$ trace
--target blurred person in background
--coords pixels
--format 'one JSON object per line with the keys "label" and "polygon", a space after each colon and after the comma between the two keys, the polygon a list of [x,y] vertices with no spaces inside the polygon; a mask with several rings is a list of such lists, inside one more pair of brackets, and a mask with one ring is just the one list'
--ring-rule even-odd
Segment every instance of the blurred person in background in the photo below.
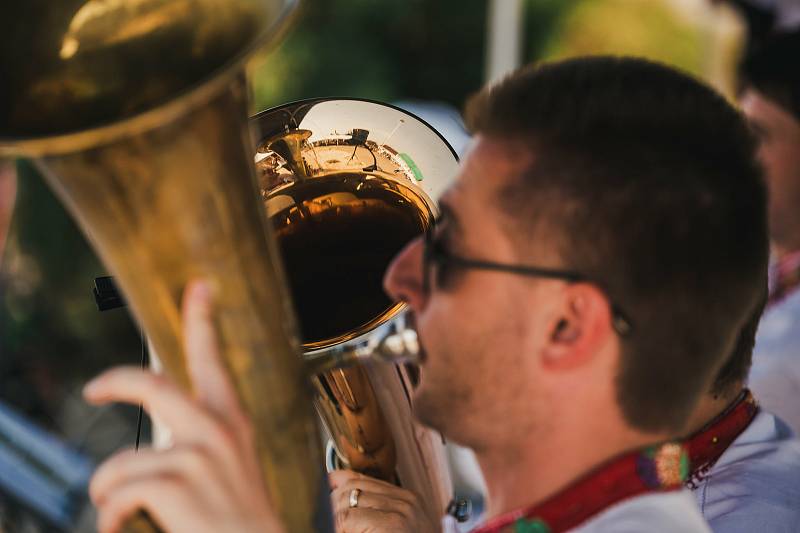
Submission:
{"label": "blurred person in background", "polygon": [[[488,523],[477,531],[683,532],[708,530],[690,493],[682,489],[689,465],[677,438],[759,302],[767,267],[766,200],[752,138],[743,120],[721,96],[691,78],[647,61],[615,58],[585,58],[523,70],[478,94],[469,107],[469,122],[477,137],[462,166],[460,177],[441,202],[443,216],[433,233],[414,240],[395,258],[385,277],[387,292],[411,307],[425,353],[414,401],[415,414],[423,422],[476,451],[489,487]],[[190,398],[164,379],[133,369],[115,369],[87,385],[86,396],[92,402],[141,402],[173,430],[174,448],[118,454],[97,471],[91,487],[102,531],[115,531],[134,510],[144,507],[168,531],[268,530],[275,519],[257,472],[250,431],[216,359],[208,289],[195,285],[188,289],[185,308],[186,340],[196,394]],[[334,509],[340,531],[427,531],[440,529],[414,512],[414,494],[358,474],[339,472],[332,475]]]}
{"label": "blurred person in background", "polygon": [[719,1],[726,1],[738,9],[743,14],[748,26],[749,40],[752,45],[758,45],[774,31],[785,31],[800,26],[800,3],[796,0],[715,0]]}
{"label": "blurred person in background", "polygon": [[715,3],[728,3],[738,10],[744,19],[747,27],[747,37],[746,46],[748,50],[759,46],[775,32],[787,32],[800,26],[800,3],[796,0],[711,0]]}
{"label": "blurred person in background", "polygon": [[743,86],[741,106],[760,139],[759,157],[763,164],[769,191],[769,223],[772,252],[768,303],[757,335],[749,384],[761,404],[787,422],[796,434],[800,429],[800,67],[800,30],[791,33],[779,34],[753,49],[743,63],[741,71]]}

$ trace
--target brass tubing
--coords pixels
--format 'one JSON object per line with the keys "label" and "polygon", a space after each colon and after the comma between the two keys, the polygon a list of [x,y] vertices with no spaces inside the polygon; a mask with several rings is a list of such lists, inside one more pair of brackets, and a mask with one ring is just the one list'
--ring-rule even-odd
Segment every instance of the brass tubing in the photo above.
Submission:
{"label": "brass tubing", "polygon": [[165,371],[185,387],[189,386],[185,371],[179,302],[186,282],[199,276],[210,280],[214,292],[217,326],[223,356],[256,433],[256,443],[266,485],[288,531],[316,531],[315,520],[324,522],[330,506],[318,446],[319,440],[307,382],[299,352],[296,328],[276,245],[256,193],[247,121],[246,90],[243,78],[238,78],[206,105],[160,127],[83,151],[47,157],[38,162],[51,186],[79,222],[119,285],[164,363]]}

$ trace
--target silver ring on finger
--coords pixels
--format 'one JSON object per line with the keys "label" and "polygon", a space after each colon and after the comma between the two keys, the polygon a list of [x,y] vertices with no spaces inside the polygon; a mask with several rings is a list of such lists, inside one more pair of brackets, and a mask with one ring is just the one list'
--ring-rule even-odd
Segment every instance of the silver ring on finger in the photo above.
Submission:
{"label": "silver ring on finger", "polygon": [[359,497],[362,492],[361,489],[355,488],[350,491],[349,498],[349,508],[356,508],[358,505],[358,501]]}

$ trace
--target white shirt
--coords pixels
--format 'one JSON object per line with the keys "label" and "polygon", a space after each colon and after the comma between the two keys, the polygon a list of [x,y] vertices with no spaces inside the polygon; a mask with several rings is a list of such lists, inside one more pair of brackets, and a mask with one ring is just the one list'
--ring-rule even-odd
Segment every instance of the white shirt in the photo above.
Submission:
{"label": "white shirt", "polygon": [[629,499],[612,506],[572,531],[575,533],[707,533],[711,531],[702,516],[690,491],[684,490],[664,493],[652,493]]}
{"label": "white shirt", "polygon": [[763,408],[779,417],[788,424],[796,434],[800,434],[800,289],[796,289],[783,300],[769,307],[765,312],[759,326],[753,354],[753,365],[750,372],[749,386]]}
{"label": "white shirt", "polygon": [[694,491],[695,496],[703,514],[715,533],[800,533],[800,443],[785,424],[775,416],[762,410],[745,430],[720,457]]}
{"label": "white shirt", "polygon": [[[710,533],[711,531],[704,520],[690,491],[683,490],[663,493],[651,493],[624,500],[606,509],[571,531],[573,533]],[[457,533],[459,530],[454,520],[448,517],[443,522],[443,532],[448,533]]]}

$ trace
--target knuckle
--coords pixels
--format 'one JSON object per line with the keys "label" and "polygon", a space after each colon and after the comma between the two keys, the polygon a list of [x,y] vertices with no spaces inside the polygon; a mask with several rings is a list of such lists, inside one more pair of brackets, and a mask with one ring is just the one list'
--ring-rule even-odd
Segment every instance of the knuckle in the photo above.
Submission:
{"label": "knuckle", "polygon": [[405,518],[402,516],[394,513],[390,513],[392,514],[387,515],[387,526],[389,530],[394,531],[402,531],[407,530],[407,524]]}
{"label": "knuckle", "polygon": [[414,512],[415,508],[412,504],[408,502],[400,499],[397,503],[398,511],[403,515],[407,516],[411,516]]}
{"label": "knuckle", "polygon": [[417,503],[417,497],[415,493],[407,489],[399,488],[398,490],[398,494],[405,500],[407,500],[413,503]]}
{"label": "knuckle", "polygon": [[339,529],[342,529],[348,522],[351,515],[349,508],[344,508],[335,513],[335,521]]}
{"label": "knuckle", "polygon": [[184,446],[177,453],[180,465],[189,472],[196,471],[208,470],[211,463],[208,450],[198,445]]}
{"label": "knuckle", "polygon": [[160,390],[173,385],[172,381],[168,379],[165,375],[161,374],[157,374],[153,372],[148,372],[144,374],[148,386],[153,389]]}
{"label": "knuckle", "polygon": [[120,467],[120,465],[125,464],[137,458],[136,450],[131,449],[126,449],[118,451],[101,464],[96,473],[103,473]]}
{"label": "knuckle", "polygon": [[250,443],[255,443],[255,428],[250,418],[242,411],[236,411],[233,416],[232,420],[239,434],[244,441]]}
{"label": "knuckle", "polygon": [[179,472],[162,472],[152,476],[148,481],[140,485],[139,490],[142,503],[149,503],[155,505],[159,505],[158,495],[172,495],[179,494],[186,491],[191,485],[184,474]]}
{"label": "knuckle", "polygon": [[161,373],[151,372],[146,372],[144,375],[148,376],[148,378],[152,384],[157,385],[172,384],[172,381],[168,378],[167,378],[165,374]]}
{"label": "knuckle", "polygon": [[355,479],[355,474],[353,471],[344,469],[335,470],[329,474],[336,479],[341,483],[346,483],[351,481]]}
{"label": "knuckle", "polygon": [[225,425],[223,421],[217,416],[210,417],[207,439],[208,444],[216,449],[221,450],[235,449],[238,448],[237,440],[234,431]]}
{"label": "knuckle", "polygon": [[171,391],[174,385],[169,379],[162,375],[150,372],[142,373],[141,381],[139,387],[143,396],[141,401],[148,412],[152,412],[152,410],[158,403],[158,398],[163,397]]}
{"label": "knuckle", "polygon": [[337,501],[339,506],[347,512],[350,512],[349,497],[350,493],[350,489],[343,487],[338,495]]}

